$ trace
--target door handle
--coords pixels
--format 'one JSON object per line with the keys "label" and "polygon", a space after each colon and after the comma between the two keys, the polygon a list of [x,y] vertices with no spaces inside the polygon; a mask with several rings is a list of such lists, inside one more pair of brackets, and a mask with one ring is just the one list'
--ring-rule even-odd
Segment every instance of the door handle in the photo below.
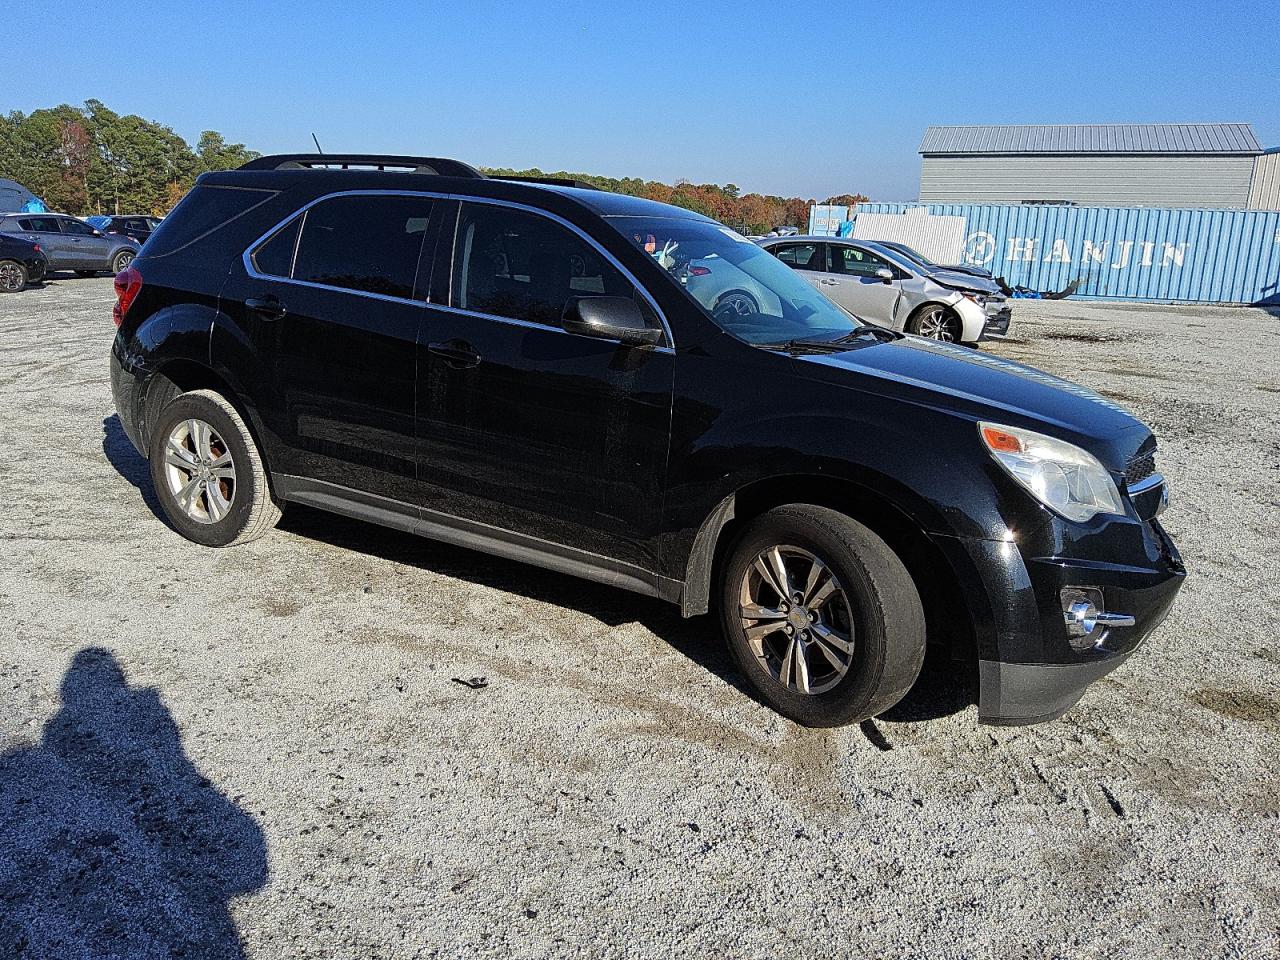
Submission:
{"label": "door handle", "polygon": [[258,316],[264,320],[272,321],[277,320],[285,316],[287,311],[283,303],[276,297],[271,294],[263,297],[249,298],[244,301],[246,309],[251,313]]}
{"label": "door handle", "polygon": [[430,354],[440,357],[448,366],[458,369],[470,368],[480,364],[482,357],[465,341],[452,340],[445,342],[436,342],[428,344],[427,349]]}

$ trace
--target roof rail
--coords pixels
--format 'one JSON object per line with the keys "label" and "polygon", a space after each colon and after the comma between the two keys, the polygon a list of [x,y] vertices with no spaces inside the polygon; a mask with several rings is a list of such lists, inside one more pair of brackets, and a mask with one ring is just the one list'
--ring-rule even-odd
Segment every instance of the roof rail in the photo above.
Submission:
{"label": "roof rail", "polygon": [[569,178],[519,176],[495,175],[488,178],[504,181],[518,182],[536,184],[573,187],[581,189],[599,190],[602,189],[590,182]]}
{"label": "roof rail", "polygon": [[391,155],[359,154],[280,154],[261,156],[242,165],[239,170],[334,169],[371,169],[381,171],[394,171],[475,179],[484,179],[483,174],[468,164],[453,159]]}

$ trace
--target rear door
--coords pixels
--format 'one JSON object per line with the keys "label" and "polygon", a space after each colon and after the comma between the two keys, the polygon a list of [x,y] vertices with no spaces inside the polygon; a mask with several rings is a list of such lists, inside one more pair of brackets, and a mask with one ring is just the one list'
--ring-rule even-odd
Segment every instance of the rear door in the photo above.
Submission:
{"label": "rear door", "polygon": [[420,338],[419,471],[428,520],[431,510],[540,540],[549,551],[563,547],[654,571],[670,428],[674,359],[671,347],[638,348],[566,332],[559,326],[566,303],[573,297],[600,295],[634,297],[655,327],[663,324],[652,304],[601,246],[559,218],[508,205],[463,201],[454,227],[442,232],[430,307]]}
{"label": "rear door", "polygon": [[797,243],[774,244],[768,250],[818,288],[823,289],[825,263],[824,244],[814,241],[806,241]]}
{"label": "rear door", "polygon": [[68,248],[69,239],[65,238],[60,227],[60,218],[55,216],[34,215],[22,218],[18,221],[24,237],[34,242],[39,243],[47,259],[49,270],[68,269],[75,268],[74,256]]}
{"label": "rear door", "polygon": [[108,258],[113,246],[112,239],[99,233],[87,223],[71,217],[59,218],[68,255],[71,259],[69,265],[76,269],[95,270],[109,270]]}
{"label": "rear door", "polygon": [[[901,296],[899,273],[884,259],[861,247],[832,243],[826,245],[826,271],[820,289],[847,310],[862,319],[886,327],[899,328],[898,307]],[[894,279],[887,281],[876,275],[876,271],[886,268],[893,273]]]}
{"label": "rear door", "polygon": [[384,499],[406,501],[414,499],[416,462],[415,417],[418,329],[423,317],[424,290],[417,285],[417,269],[430,233],[434,200],[424,196],[355,192],[322,199],[297,215],[252,249],[245,269],[236,269],[221,293],[222,309],[234,318],[264,364],[265,383],[256,384],[259,413],[278,450],[271,470],[296,478],[314,494],[316,481],[346,489],[342,495],[385,507]]}

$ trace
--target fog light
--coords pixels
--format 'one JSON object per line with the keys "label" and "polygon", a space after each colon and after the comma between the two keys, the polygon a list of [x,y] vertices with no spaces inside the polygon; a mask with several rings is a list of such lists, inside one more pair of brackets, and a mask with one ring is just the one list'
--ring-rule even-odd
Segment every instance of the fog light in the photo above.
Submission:
{"label": "fog light", "polygon": [[1094,646],[1110,627],[1130,627],[1136,625],[1134,616],[1105,612],[1102,590],[1092,587],[1069,587],[1062,590],[1060,596],[1069,641],[1076,650],[1085,650]]}

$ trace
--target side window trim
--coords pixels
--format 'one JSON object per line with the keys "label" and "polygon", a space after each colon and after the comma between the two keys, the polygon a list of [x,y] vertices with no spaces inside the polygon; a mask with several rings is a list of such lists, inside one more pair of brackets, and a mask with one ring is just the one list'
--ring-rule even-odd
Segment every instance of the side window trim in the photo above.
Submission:
{"label": "side window trim", "polygon": [[[462,201],[488,204],[521,210],[547,218],[563,226],[579,236],[623,274],[653,309],[665,334],[666,344],[655,349],[674,352],[674,338],[665,313],[649,291],[609,250],[580,228],[556,214],[517,201],[429,191],[365,189],[330,192],[314,198],[279,221],[246,247],[241,256],[242,265],[249,277],[328,289],[340,289],[293,279],[265,275],[256,270],[251,255],[279,230],[320,202],[339,196],[410,196],[457,202],[453,209],[458,212]],[[454,307],[449,303],[437,301],[433,295],[427,304],[437,309],[531,326],[541,330],[556,329],[524,321],[477,313]],[[341,290],[348,294],[423,306],[423,301],[405,299],[367,291]],[[453,264],[457,220],[455,220],[453,242],[443,243],[443,230],[436,248],[436,259],[446,255]],[[433,282],[429,295],[435,293]]]}

